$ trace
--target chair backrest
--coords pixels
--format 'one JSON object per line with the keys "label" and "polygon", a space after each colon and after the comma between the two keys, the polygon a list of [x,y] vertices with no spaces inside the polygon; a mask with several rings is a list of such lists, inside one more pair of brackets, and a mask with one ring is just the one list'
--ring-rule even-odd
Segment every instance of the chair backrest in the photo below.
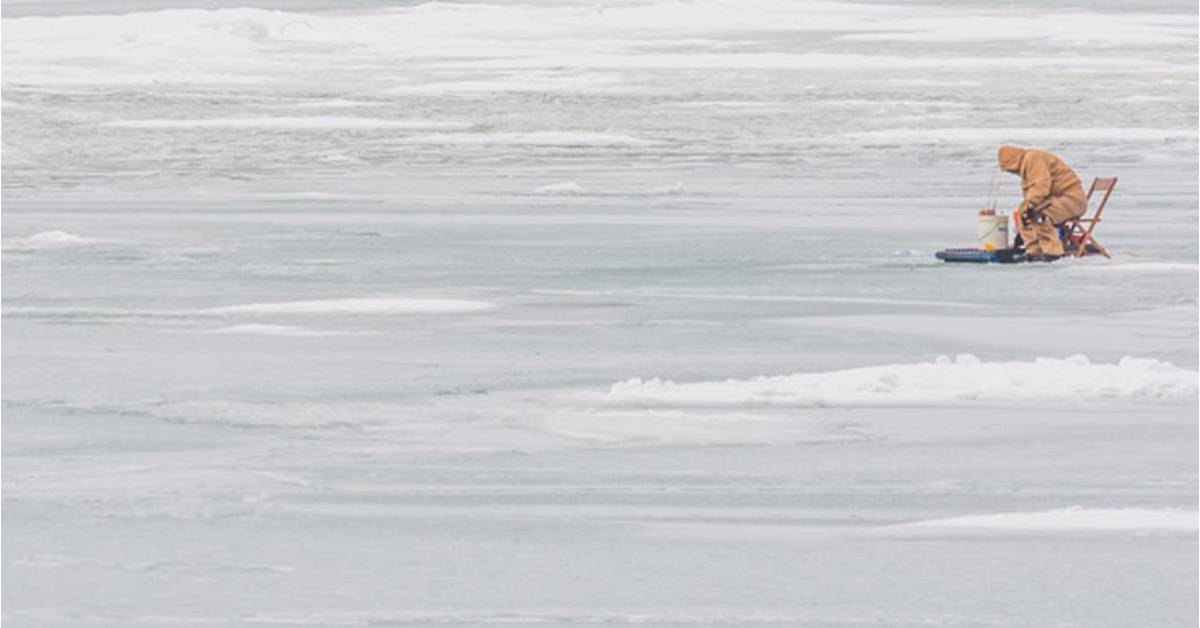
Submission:
{"label": "chair backrest", "polygon": [[1090,189],[1087,194],[1087,198],[1090,204],[1093,193],[1099,191],[1104,193],[1103,197],[1095,212],[1095,216],[1097,219],[1102,212],[1118,181],[1117,177],[1107,178],[1098,178],[1094,179]]}

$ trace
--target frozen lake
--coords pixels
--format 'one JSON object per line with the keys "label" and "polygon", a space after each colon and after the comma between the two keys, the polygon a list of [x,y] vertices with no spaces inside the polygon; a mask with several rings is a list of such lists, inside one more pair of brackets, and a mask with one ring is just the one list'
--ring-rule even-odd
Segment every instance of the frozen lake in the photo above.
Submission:
{"label": "frozen lake", "polygon": [[[3,621],[14,626],[678,625],[1195,626],[1197,615],[1197,22],[1194,5],[1021,4],[1021,12],[984,6],[753,2],[381,6],[361,1],[347,11],[300,0],[239,9],[221,1],[155,4],[172,10],[125,14],[111,1],[86,16],[78,3],[5,2],[3,24]],[[1098,235],[1115,257],[1013,267],[951,267],[933,260],[935,249],[971,243],[1001,142],[1040,146],[1059,154],[1082,175],[1121,178]],[[1017,205],[1018,181],[999,179],[999,208]]]}

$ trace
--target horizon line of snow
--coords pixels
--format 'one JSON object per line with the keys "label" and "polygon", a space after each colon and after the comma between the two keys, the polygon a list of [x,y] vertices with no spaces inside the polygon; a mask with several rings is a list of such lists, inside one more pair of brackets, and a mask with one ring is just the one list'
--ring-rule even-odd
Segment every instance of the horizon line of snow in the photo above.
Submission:
{"label": "horizon line of snow", "polygon": [[[938,42],[1040,40],[1068,46],[1091,43],[1165,45],[1188,39],[1196,24],[1194,14],[1165,12],[1127,12],[1043,10],[1021,15],[1005,12],[980,13],[948,7],[932,18],[908,7],[825,1],[798,3],[775,0],[706,0],[697,2],[672,1],[616,6],[552,6],[425,2],[413,6],[333,13],[278,10],[248,7],[166,9],[113,14],[5,17],[4,21],[28,27],[78,26],[78,33],[94,34],[99,25],[139,26],[176,27],[229,31],[247,39],[326,43],[355,39],[361,42],[377,43],[410,38],[450,34],[483,37],[504,33],[526,39],[536,36],[555,37],[567,28],[592,39],[613,33],[630,33],[652,38],[727,32],[826,32],[848,41]],[[258,27],[233,30],[228,27],[249,24]],[[1058,26],[1069,21],[1074,27],[1069,30]],[[358,26],[352,33],[343,30],[352,24]]]}

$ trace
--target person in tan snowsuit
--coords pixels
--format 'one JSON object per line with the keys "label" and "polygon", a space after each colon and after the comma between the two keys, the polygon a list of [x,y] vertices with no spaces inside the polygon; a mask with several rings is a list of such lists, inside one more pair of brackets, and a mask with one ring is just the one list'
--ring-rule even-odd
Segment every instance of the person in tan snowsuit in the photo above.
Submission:
{"label": "person in tan snowsuit", "polygon": [[1017,226],[1023,241],[1027,256],[1033,259],[1053,259],[1064,255],[1065,251],[1056,227],[1087,212],[1087,202],[1080,179],[1074,171],[1055,155],[1039,149],[1026,149],[1006,145],[999,148],[998,160],[1001,170],[1021,176],[1023,199],[1016,212],[1021,218]]}

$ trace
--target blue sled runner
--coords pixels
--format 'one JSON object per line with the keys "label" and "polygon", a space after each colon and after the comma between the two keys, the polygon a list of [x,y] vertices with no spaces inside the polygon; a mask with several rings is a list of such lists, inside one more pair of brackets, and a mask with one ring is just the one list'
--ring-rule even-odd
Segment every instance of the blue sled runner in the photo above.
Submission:
{"label": "blue sled runner", "polygon": [[935,254],[937,259],[947,262],[956,263],[976,263],[1005,264],[1018,263],[1024,261],[1024,255],[1012,249],[1002,249],[991,251],[975,248],[958,248],[939,251]]}

